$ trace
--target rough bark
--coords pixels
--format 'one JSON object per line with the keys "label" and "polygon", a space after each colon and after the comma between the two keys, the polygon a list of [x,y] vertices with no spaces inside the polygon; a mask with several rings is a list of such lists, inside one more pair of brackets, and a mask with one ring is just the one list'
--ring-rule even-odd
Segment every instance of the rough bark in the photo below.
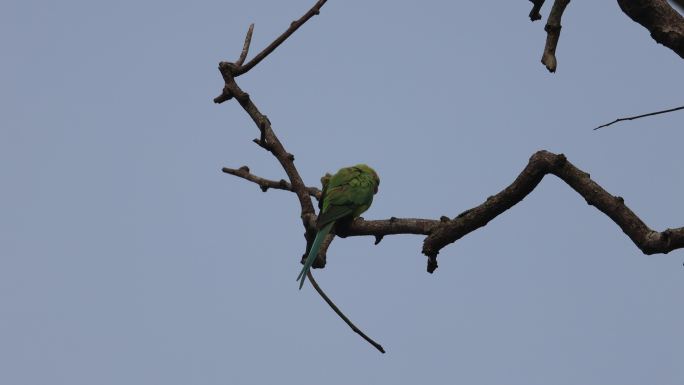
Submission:
{"label": "rough bark", "polygon": [[[634,21],[640,24],[649,30],[652,38],[657,42],[671,49],[681,57],[684,58],[684,17],[679,13],[665,0],[618,0],[618,3],[623,12],[629,16]],[[684,2],[678,1],[679,6]]]}

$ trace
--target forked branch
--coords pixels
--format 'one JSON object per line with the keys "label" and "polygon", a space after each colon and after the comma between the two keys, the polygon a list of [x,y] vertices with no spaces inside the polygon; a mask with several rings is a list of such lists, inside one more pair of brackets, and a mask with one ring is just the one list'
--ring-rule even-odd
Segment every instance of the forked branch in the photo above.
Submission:
{"label": "forked branch", "polygon": [[293,21],[288,29],[246,64],[244,66],[240,66],[233,76],[237,77],[247,72],[255,66],[265,58],[307,21],[312,17],[319,14],[321,8],[328,0],[318,0],[315,5],[300,18],[300,19]]}

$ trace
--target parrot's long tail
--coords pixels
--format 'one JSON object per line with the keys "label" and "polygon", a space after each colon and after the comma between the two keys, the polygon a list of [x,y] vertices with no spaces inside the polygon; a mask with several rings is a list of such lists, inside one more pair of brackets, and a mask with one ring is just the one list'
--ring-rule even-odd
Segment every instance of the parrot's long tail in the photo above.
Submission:
{"label": "parrot's long tail", "polygon": [[332,228],[334,222],[330,222],[318,231],[315,238],[308,255],[303,267],[298,276],[296,281],[300,281],[299,287],[300,291],[302,287],[306,278],[307,273],[317,256],[324,239],[328,235]]}

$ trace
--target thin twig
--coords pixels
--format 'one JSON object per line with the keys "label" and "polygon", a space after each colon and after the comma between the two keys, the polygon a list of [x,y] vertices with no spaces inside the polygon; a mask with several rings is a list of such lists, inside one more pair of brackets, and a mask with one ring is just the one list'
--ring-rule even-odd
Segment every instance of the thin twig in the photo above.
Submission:
{"label": "thin twig", "polygon": [[252,35],[254,27],[254,23],[250,24],[250,25],[244,41],[243,49],[239,58],[234,64],[238,67],[242,66],[242,65],[246,59],[249,49],[251,43]]}
{"label": "thin twig", "polygon": [[623,121],[633,120],[645,117],[652,116],[665,113],[673,112],[675,111],[684,109],[684,106],[674,108],[660,111],[645,114],[634,116],[622,118],[619,118],[609,123],[604,124],[597,127],[592,130],[597,130],[601,128],[609,126],[618,122]]}
{"label": "thin twig", "polygon": [[[222,172],[229,174],[245,179],[258,184],[262,191],[266,192],[269,188],[289,191],[294,192],[291,183],[290,183],[283,179],[278,181],[262,178],[251,173],[249,168],[247,166],[243,166],[238,169],[234,169],[226,167],[222,168]],[[309,194],[315,198],[320,200],[321,191],[314,187],[305,187]]]}
{"label": "thin twig", "polygon": [[328,0],[319,0],[314,6],[299,19],[291,23],[289,28],[268,46],[243,66],[240,66],[233,76],[237,77],[247,72],[272,52],[309,19],[315,15],[320,14],[320,9]]}
{"label": "thin twig", "polygon": [[384,348],[379,344],[369,337],[362,331],[352,323],[332,301],[324,292],[319,286],[313,276],[311,271],[307,271],[307,276],[309,280],[314,288],[318,293],[338,316],[356,333],[382,353],[384,354],[385,352]]}

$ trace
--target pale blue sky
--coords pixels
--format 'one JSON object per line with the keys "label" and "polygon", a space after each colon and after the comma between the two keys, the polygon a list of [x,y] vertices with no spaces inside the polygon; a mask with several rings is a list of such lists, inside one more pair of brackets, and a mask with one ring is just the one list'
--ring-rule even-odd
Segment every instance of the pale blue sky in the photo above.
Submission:
{"label": "pale blue sky", "polygon": [[[295,281],[304,244],[297,202],[292,194],[278,191],[260,192],[257,186],[219,172],[221,167],[248,165],[259,175],[280,180],[285,175],[272,156],[250,142],[259,133],[237,103],[212,104],[222,87],[217,62],[237,59],[248,24],[254,21],[253,55],[314,4],[312,0],[188,1],[4,1],[0,15],[0,175],[3,187],[0,204],[0,383],[13,385],[144,384],[629,384],[684,384],[684,252],[645,257],[615,224],[554,177],[548,177],[519,205],[441,252],[436,274],[426,274],[421,236],[393,236],[374,247],[372,238],[337,239],[329,253],[328,269],[315,272],[321,285],[353,320],[389,351],[383,356],[351,332],[308,286],[299,292]],[[650,39],[647,31],[622,14],[615,2],[571,2],[564,16],[557,74],[549,74],[539,62],[545,38],[542,22],[529,22],[529,1],[445,2],[330,0],[320,13],[260,65],[237,81],[269,118],[307,183],[316,184],[323,173],[362,161],[372,165],[382,177],[381,189],[365,218],[454,216],[500,190],[514,179],[536,149],[561,152],[610,192],[620,196],[653,229],[684,226],[682,151],[684,116],[682,112],[626,123],[594,133],[591,128],[616,117],[682,105],[684,60]]]}

